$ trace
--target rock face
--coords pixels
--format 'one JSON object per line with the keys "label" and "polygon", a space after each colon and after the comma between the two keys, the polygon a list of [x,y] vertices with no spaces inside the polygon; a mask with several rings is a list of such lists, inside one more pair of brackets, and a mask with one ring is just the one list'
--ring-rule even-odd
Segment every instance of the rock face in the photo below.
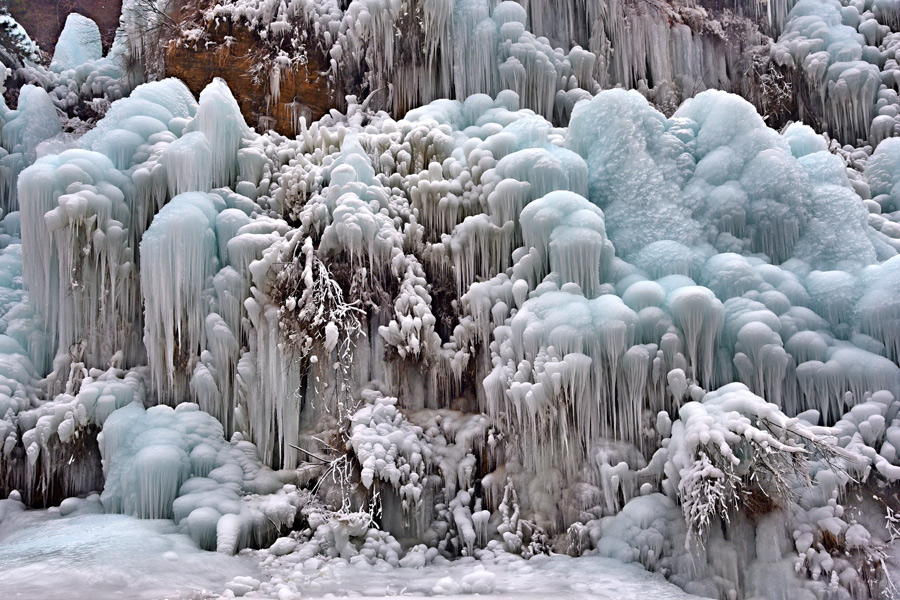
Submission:
{"label": "rock face", "polygon": [[[560,21],[555,8],[525,1],[533,34],[547,37],[553,46],[569,46],[574,41],[595,54],[598,62],[593,76],[603,89],[617,86],[637,89],[668,114],[684,99],[708,88],[723,89],[745,96],[775,128],[797,117],[796,94],[788,93],[791,76],[773,68],[768,59],[769,35],[778,35],[761,3],[732,0],[701,0],[697,6],[677,0],[648,4],[619,0],[602,4],[608,8],[590,20],[573,10],[562,10],[569,17]],[[446,79],[466,69],[446,63],[443,74],[429,76],[418,62],[423,32],[415,22],[398,21],[392,25],[404,33],[396,39],[395,56],[386,60],[376,50],[358,48],[366,56],[355,67],[347,60],[327,77],[330,65],[320,48],[306,50],[269,28],[278,13],[274,12],[259,23],[249,24],[225,11],[212,22],[204,17],[216,0],[173,0],[169,6],[169,22],[163,29],[164,68],[154,67],[155,77],[170,76],[182,78],[196,95],[215,77],[223,78],[236,95],[246,122],[259,129],[274,129],[286,135],[296,135],[299,117],[305,116],[308,122],[324,115],[332,107],[342,108],[345,94],[365,98],[374,90],[407,90],[402,94],[390,94],[383,107],[396,116],[445,94],[427,82],[434,78]],[[51,52],[67,15],[74,10],[97,21],[107,48],[114,35],[122,0],[8,0],[10,11],[47,53]],[[768,93],[769,88],[786,92],[782,94]],[[762,85],[763,80],[785,85]],[[665,38],[670,42],[660,45],[656,40]],[[281,60],[281,69],[272,69]]]}
{"label": "rock face", "polygon": [[[304,62],[294,61],[281,71],[280,81],[273,85],[269,69],[256,69],[264,57],[264,46],[253,32],[244,27],[233,27],[229,22],[208,25],[198,36],[188,39],[180,36],[170,40],[165,49],[165,72],[161,75],[181,78],[196,96],[215,77],[223,78],[235,94],[247,123],[261,129],[274,129],[286,135],[294,135],[297,130],[299,117],[304,116],[308,123],[321,117],[334,105],[334,94],[330,91],[325,73],[329,66],[318,53],[310,53]],[[76,12],[93,19],[99,25],[105,50],[109,49],[118,26],[122,5],[121,0],[8,0],[9,13],[24,27],[44,52],[52,53],[68,14]],[[194,26],[202,22],[196,4],[180,4],[172,11],[172,18],[180,25],[189,21]],[[272,100],[273,88],[277,90],[277,99]]]}
{"label": "rock face", "polygon": [[6,0],[8,11],[26,30],[42,51],[52,54],[55,45],[69,14],[75,12],[90,18],[96,22],[101,33],[104,50],[108,50],[112,43],[119,21],[123,0]]}
{"label": "rock face", "polygon": [[247,123],[261,130],[273,129],[285,135],[297,134],[299,116],[304,116],[307,123],[318,119],[334,106],[333,97],[324,74],[328,67],[318,54],[310,53],[308,61],[304,64],[295,62],[291,67],[283,70],[278,84],[279,92],[276,100],[271,100],[273,84],[266,69],[254,69],[261,61],[262,47],[255,35],[243,27],[233,27],[223,22],[206,30],[200,40],[191,43],[183,38],[171,40],[166,50],[166,75],[182,79],[196,96],[215,77],[223,78],[233,92]]}

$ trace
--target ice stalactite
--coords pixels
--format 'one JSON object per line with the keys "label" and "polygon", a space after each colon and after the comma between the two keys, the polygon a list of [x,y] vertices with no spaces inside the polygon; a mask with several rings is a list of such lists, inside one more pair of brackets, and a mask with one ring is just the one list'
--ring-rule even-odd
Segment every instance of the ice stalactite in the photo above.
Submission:
{"label": "ice stalactite", "polygon": [[685,345],[686,358],[689,362],[691,378],[709,387],[714,380],[714,364],[716,350],[724,323],[725,311],[721,302],[707,288],[687,286],[672,291],[665,300],[672,315],[673,322],[681,331]]}
{"label": "ice stalactite", "polygon": [[[217,2],[202,13],[209,23],[226,19],[257,32],[263,40],[273,40],[273,55],[280,54],[285,39],[308,50],[321,52],[330,63],[339,103],[348,92],[369,99],[397,114],[439,98],[455,97],[461,100],[474,93],[496,94],[504,88],[518,92],[524,105],[559,123],[565,123],[575,102],[605,88],[620,86],[640,89],[658,105],[673,111],[682,100],[710,88],[753,93],[757,76],[770,77],[770,73],[754,72],[754,66],[765,69],[765,46],[782,28],[795,0],[696,3],[690,2],[655,3],[593,0],[548,6],[536,2],[418,1],[401,11],[395,3],[358,0],[343,6],[333,2],[309,0],[286,4],[253,0]],[[273,59],[268,77],[283,70]],[[763,93],[757,100],[767,103]]]}
{"label": "ice stalactite", "polygon": [[766,35],[778,33],[793,1],[747,2],[686,2],[646,3],[617,0],[570,3],[559,9],[542,3],[527,0],[521,3],[526,9],[529,27],[534,35],[547,37],[552,46],[572,47],[569,57],[574,66],[575,47],[579,47],[591,53],[591,76],[605,89],[620,86],[630,89],[639,89],[658,106],[674,110],[681,101],[707,89],[734,91],[750,88],[747,61],[765,43]]}
{"label": "ice stalactite", "polygon": [[[57,201],[59,206],[45,213],[44,220],[52,235],[58,263],[59,297],[49,300],[57,305],[59,329],[57,333],[60,347],[70,349],[83,343],[85,355],[78,358],[97,365],[117,363],[120,367],[137,361],[141,351],[136,348],[134,322],[139,320],[140,307],[137,302],[133,250],[129,247],[126,228],[130,216],[121,187],[127,187],[126,180],[95,154],[84,151],[69,151],[75,156],[62,156],[63,163],[57,171],[76,166],[80,162],[104,167],[110,176],[108,181],[96,178],[94,185],[71,183]],[[101,331],[107,335],[91,334]]]}
{"label": "ice stalactite", "polygon": [[854,307],[852,320],[855,332],[874,341],[873,347],[878,349],[880,353],[896,363],[900,358],[900,347],[898,347],[897,330],[898,309],[894,291],[899,282],[896,272],[898,265],[897,259],[891,259],[881,264],[870,267],[861,273],[859,283],[862,290]]}
{"label": "ice stalactite", "polygon": [[102,321],[110,338],[92,337],[85,359],[98,365],[106,364],[116,352],[130,350],[121,328],[120,315],[133,315],[135,310],[131,266],[132,259],[125,236],[130,220],[122,189],[129,190],[128,181],[105,156],[85,150],[70,150],[60,155],[43,158],[20,177],[19,190],[23,203],[21,212],[25,253],[23,274],[32,298],[45,321],[48,333],[55,346],[58,341],[66,354],[71,345],[80,343]]}
{"label": "ice stalactite", "polygon": [[613,252],[613,248],[606,238],[602,211],[582,197],[574,193],[552,192],[529,204],[519,215],[525,247],[537,250],[538,271],[533,275],[533,281],[541,281],[551,273],[559,273],[559,285],[573,283],[587,298],[596,297],[600,292],[600,281],[608,271]]}
{"label": "ice stalactite", "polygon": [[[566,118],[574,101],[598,89],[591,76],[595,61],[594,54],[580,47],[574,48],[552,46],[545,38],[526,30],[527,13],[515,2],[490,2],[482,0],[416,2],[404,11],[399,3],[356,0],[343,7],[332,3],[302,2],[289,4],[286,11],[274,3],[220,2],[204,12],[208,21],[229,17],[242,26],[264,29],[264,37],[308,39],[328,57],[337,89],[374,99],[398,113],[433,100],[455,96],[461,100],[475,93],[497,94],[502,89],[516,90],[527,105],[543,116]],[[281,71],[281,66],[274,63],[269,75]]]}
{"label": "ice stalactite", "polygon": [[213,195],[189,192],[175,197],[159,213],[141,240],[141,252],[144,259],[141,271],[141,286],[143,291],[145,314],[145,337],[155,390],[169,402],[176,402],[188,393],[188,377],[192,371],[190,362],[199,349],[205,346],[205,305],[208,301],[203,297],[209,280],[217,272],[218,260],[215,233],[216,208],[215,200],[222,201]]}
{"label": "ice stalactite", "polygon": [[0,160],[0,172],[3,176],[3,183],[0,187],[0,207],[7,213],[18,209],[17,186],[18,175],[23,169],[35,161],[37,145],[60,134],[61,129],[54,105],[46,92],[41,88],[27,84],[20,89],[17,109],[13,111],[5,110],[5,102],[0,117],[0,146],[2,150]]}
{"label": "ice stalactite", "polygon": [[494,51],[498,41],[497,27],[490,18],[490,8],[487,2],[476,0],[464,0],[453,6],[453,36],[461,38],[458,44],[454,39],[454,87],[457,98],[466,98],[475,94],[491,92],[499,77]]}
{"label": "ice stalactite", "polygon": [[794,5],[784,22],[784,30],[771,50],[771,57],[778,64],[797,71],[796,83],[806,86],[809,98],[798,103],[801,118],[832,135],[844,143],[854,143],[858,140],[867,141],[873,146],[896,133],[898,102],[895,87],[896,61],[894,55],[898,43],[890,25],[896,18],[896,7],[878,6],[862,3],[846,3],[803,0]]}
{"label": "ice stalactite", "polygon": [[139,0],[123,0],[119,24],[110,54],[115,57],[128,57],[132,66],[127,77],[136,83],[153,80],[164,73],[163,42],[167,16],[168,5],[162,0],[150,0],[146,2]]}
{"label": "ice stalactite", "polygon": [[[115,104],[98,127],[78,141],[83,148],[45,157],[19,178],[19,191],[22,198],[23,243],[27,250],[23,275],[54,343],[59,342],[64,363],[70,347],[90,337],[83,359],[91,366],[106,367],[116,354],[123,367],[138,364],[144,356],[141,334],[141,299],[138,281],[138,242],[154,214],[167,200],[166,167],[159,161],[164,149],[177,138],[168,127],[192,115],[196,103],[182,84],[169,80],[137,89],[132,97]],[[89,336],[88,332],[101,325],[107,336]],[[163,94],[174,100],[166,105]],[[162,88],[171,93],[158,94]],[[66,370],[67,363],[57,367]]]}
{"label": "ice stalactite", "polygon": [[[33,428],[37,419],[25,415],[37,402],[40,375],[29,357],[27,338],[16,334],[25,333],[36,324],[33,319],[19,319],[19,324],[10,310],[8,303],[5,307],[5,332],[0,338],[2,345],[0,352],[0,380],[3,386],[0,396],[0,409],[4,417],[0,420],[0,437],[3,441],[1,466],[4,479],[12,479],[15,486],[21,489],[28,501],[34,488],[27,479],[27,474],[12,474],[8,466],[12,461],[16,452],[25,453],[18,459],[28,459],[33,468],[40,452],[40,445],[32,433],[27,446],[19,444],[22,435]],[[18,247],[8,248],[1,252],[6,272],[12,275],[16,270],[10,267],[10,261]],[[6,296],[15,302],[16,286],[12,277],[2,282]],[[24,418],[25,426],[19,427],[19,418]]]}
{"label": "ice stalactite", "polygon": [[[201,352],[191,385],[196,394],[214,393],[223,403],[214,409],[228,431],[241,430],[247,432],[267,457],[277,451],[284,457],[287,448],[277,443],[272,431],[280,431],[287,417],[281,409],[289,410],[294,400],[292,393],[299,387],[295,371],[290,368],[291,356],[278,346],[278,321],[275,309],[268,303],[262,310],[254,298],[263,299],[256,286],[267,290],[267,271],[272,265],[264,259],[267,251],[277,257],[277,250],[268,250],[270,246],[279,245],[288,229],[284,221],[260,217],[253,221],[235,208],[221,212],[217,220],[217,234],[225,249],[222,267],[213,280],[217,309],[206,318],[207,346],[209,353]],[[262,415],[275,413],[277,426],[266,422]],[[216,385],[201,384],[211,374]],[[255,393],[261,386],[264,391],[259,396]],[[250,353],[243,351],[249,341]]]}
{"label": "ice stalactite", "polygon": [[249,131],[238,106],[230,90],[223,80],[217,78],[201,92],[195,121],[186,128],[185,133],[196,130],[202,133],[208,139],[212,153],[212,163],[211,167],[212,183],[214,187],[228,186],[233,184],[238,173],[238,150],[244,137],[249,135]]}
{"label": "ice stalactite", "polygon": [[[320,375],[318,351],[323,343],[329,352],[336,346],[338,329],[333,316],[341,316],[341,326],[356,328],[356,312],[351,308],[347,313],[340,287],[336,287],[321,262],[315,259],[310,239],[298,247],[299,236],[295,233],[289,240],[273,246],[256,264],[255,297],[246,302],[248,318],[254,329],[250,337],[250,351],[244,354],[238,366],[238,382],[245,399],[241,415],[265,457],[279,457],[285,465],[298,465],[303,459],[289,444],[300,446],[302,422],[315,428],[320,420],[326,420],[329,391],[322,378],[330,379],[330,371],[326,364]],[[273,273],[274,262],[303,260],[300,276],[285,269]],[[300,396],[303,375],[308,377],[306,399]],[[270,301],[267,293],[281,301],[280,306]],[[304,408],[314,414],[304,418],[301,412]],[[296,366],[308,368],[308,373],[302,373]],[[267,376],[278,373],[273,380]]]}

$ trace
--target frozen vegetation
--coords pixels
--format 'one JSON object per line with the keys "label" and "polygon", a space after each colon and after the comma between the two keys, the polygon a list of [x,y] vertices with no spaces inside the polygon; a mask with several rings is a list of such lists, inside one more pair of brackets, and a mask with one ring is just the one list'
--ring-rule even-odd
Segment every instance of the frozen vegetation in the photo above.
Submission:
{"label": "frozen vegetation", "polygon": [[[548,15],[537,2],[322,0],[214,2],[202,15],[245,25],[275,44],[268,91],[277,98],[280,72],[308,51],[328,52],[334,89],[359,92],[315,123],[299,115],[294,139],[248,126],[227,83],[216,78],[196,96],[178,79],[158,79],[150,32],[161,15],[127,0],[117,39],[104,57],[95,23],[70,15],[51,61],[41,64],[27,35],[12,27],[16,58],[0,70],[16,88],[16,108],[0,105],[0,585],[49,598],[61,580],[96,599],[130,588],[137,594],[288,599],[329,594],[571,596],[826,599],[896,598],[900,577],[900,140],[894,35],[900,35],[900,3],[890,0],[727,2],[573,2]],[[764,98],[796,93],[800,122],[772,130]],[[733,28],[750,24],[756,72],[738,71]],[[118,571],[90,576],[124,555]]]}

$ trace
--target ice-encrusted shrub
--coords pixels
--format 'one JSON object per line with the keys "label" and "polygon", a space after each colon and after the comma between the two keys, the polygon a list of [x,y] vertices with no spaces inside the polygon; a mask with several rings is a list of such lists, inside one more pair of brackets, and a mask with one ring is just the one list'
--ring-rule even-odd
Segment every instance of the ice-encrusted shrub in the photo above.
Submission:
{"label": "ice-encrusted shrub", "polygon": [[[312,488],[319,509],[309,524],[323,548],[338,547],[337,553],[345,558],[366,553],[364,546],[380,547],[394,535],[425,540],[429,562],[435,557],[472,556],[499,535],[507,550],[527,557],[547,550],[548,542],[543,530],[522,518],[514,490],[509,485],[498,509],[500,524],[493,524],[482,493],[476,493],[476,460],[473,448],[484,438],[487,419],[479,415],[465,415],[451,410],[409,414],[399,407],[397,398],[385,396],[374,389],[363,389],[354,406],[338,411],[343,417],[322,443],[323,449],[318,453],[302,450],[311,462],[320,463],[321,469]],[[366,560],[384,559],[392,563],[403,554],[399,550],[389,559],[370,552]],[[410,564],[418,564],[427,558],[418,555],[409,559]],[[318,518],[330,527],[318,531]]]}
{"label": "ice-encrusted shrub", "polygon": [[303,360],[312,360],[318,345],[328,353],[337,349],[339,359],[350,359],[354,342],[358,335],[365,335],[360,318],[364,313],[356,301],[348,302],[344,301],[344,292],[325,264],[316,256],[311,238],[307,237],[301,245],[295,240],[285,254],[293,257],[277,275],[271,294],[273,302],[279,306],[279,324],[285,343]]}
{"label": "ice-encrusted shrub", "polygon": [[770,57],[770,46],[758,46],[747,53],[745,59],[747,66],[743,76],[753,84],[748,86],[749,98],[757,107],[764,121],[771,127],[777,127],[792,111],[792,104],[795,104],[792,80],[785,76],[784,69],[778,67]]}
{"label": "ice-encrusted shrub", "polygon": [[497,532],[502,538],[505,550],[529,558],[538,554],[550,554],[549,538],[546,533],[541,527],[522,517],[516,490],[509,481],[504,490],[503,499],[497,510],[501,516],[501,521]]}
{"label": "ice-encrusted shrub", "polygon": [[849,456],[822,435],[825,431],[788,417],[775,405],[764,400],[738,382],[708,393],[699,401],[690,402],[681,407],[678,420],[673,424],[671,438],[667,447],[668,460],[664,468],[667,492],[679,500],[690,533],[686,543],[703,542],[711,524],[718,519],[728,521],[732,510],[743,510],[756,515],[778,507],[789,507],[796,499],[796,490],[811,485],[807,462],[811,454],[834,458]]}
{"label": "ice-encrusted shrub", "polygon": [[392,486],[401,498],[404,517],[408,519],[419,511],[422,497],[426,463],[431,457],[431,450],[423,439],[421,427],[410,424],[397,406],[396,398],[383,396],[373,391],[363,391],[364,404],[350,419],[349,449],[355,454],[361,465],[360,481],[367,490],[377,491],[376,481]]}
{"label": "ice-encrusted shrub", "polygon": [[14,68],[22,66],[25,60],[36,62],[40,59],[40,51],[36,44],[31,40],[27,33],[9,14],[5,3],[0,8],[0,60],[5,66]]}

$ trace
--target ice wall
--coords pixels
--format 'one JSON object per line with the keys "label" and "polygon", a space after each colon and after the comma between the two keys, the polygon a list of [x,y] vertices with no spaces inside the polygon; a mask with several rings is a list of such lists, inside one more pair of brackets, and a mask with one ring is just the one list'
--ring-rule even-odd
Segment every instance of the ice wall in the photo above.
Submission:
{"label": "ice wall", "polygon": [[[362,128],[355,111],[333,128],[320,123],[304,131],[293,153],[267,191],[301,226],[278,260],[266,259],[267,270],[292,256],[305,266],[296,272],[297,295],[281,295],[280,325],[301,336],[317,331],[306,351],[306,385],[301,374],[301,431],[330,421],[341,404],[321,382],[338,383],[317,367],[345,338],[333,320],[310,321],[318,328],[295,330],[285,314],[303,310],[323,271],[309,256],[316,246],[331,269],[347,263],[377,274],[392,253],[417,256],[432,291],[424,297],[443,345],[412,364],[400,320],[378,330],[387,349],[386,362],[372,361],[373,346],[360,344],[353,351],[350,385],[382,385],[398,391],[400,410],[479,405],[493,424],[485,445],[473,440],[474,478],[482,477],[482,497],[461,484],[456,497],[446,488],[424,486],[423,493],[455,503],[451,519],[462,548],[477,538],[475,513],[501,509],[505,480],[512,480],[518,505],[540,531],[559,531],[583,515],[615,515],[633,497],[653,489],[654,449],[672,433],[671,419],[687,401],[705,401],[705,391],[740,381],[748,408],[763,398],[784,415],[802,415],[814,426],[837,423],[849,407],[870,406],[847,422],[866,430],[894,417],[890,405],[899,385],[887,289],[897,244],[891,224],[892,151],[887,143],[873,163],[870,182],[878,201],[863,201],[856,193],[870,188],[828,151],[826,142],[805,126],[793,126],[780,135],[768,129],[748,104],[726,94],[704,93],[667,120],[637,95],[614,90],[576,108],[568,131],[518,109],[515,96],[433,103],[398,122],[382,117]],[[851,434],[840,437],[839,446],[869,456],[876,471],[891,482],[893,453],[879,432],[856,445]],[[336,279],[369,300],[391,290],[384,279],[366,282]],[[850,531],[839,503],[816,498],[809,504],[830,513],[836,531]],[[801,537],[816,517],[812,512],[789,517]],[[816,553],[808,572],[829,573],[837,567]],[[760,568],[783,555],[751,554],[746,560]],[[727,594],[741,576],[735,574],[724,587],[696,589]],[[727,567],[708,553],[708,573]],[[365,460],[382,455],[361,445],[356,450]],[[572,490],[571,502],[559,504],[559,489]],[[395,308],[409,306],[405,292],[397,293]],[[822,474],[820,495],[836,487]],[[684,502],[676,483],[662,489]],[[402,476],[396,483],[402,496],[411,492]],[[524,536],[509,538],[509,548],[521,547]],[[372,470],[392,481],[391,468]],[[457,454],[452,464],[473,467]],[[313,444],[305,452],[328,451]],[[711,549],[726,542],[710,538]]]}
{"label": "ice wall", "polygon": [[[472,97],[464,103],[438,101],[397,122],[385,119],[355,135],[335,134],[317,123],[299,138],[306,158],[284,166],[282,178],[269,191],[286,202],[305,236],[303,256],[317,243],[334,269],[344,261],[378,271],[395,227],[363,212],[358,197],[404,225],[403,254],[420,256],[433,292],[449,293],[441,278],[453,277],[459,297],[455,309],[430,301],[443,344],[430,363],[410,365],[403,351],[390,358],[398,338],[382,334],[389,351],[385,379],[360,347],[354,360],[358,382],[373,377],[398,390],[401,408],[462,406],[471,393],[500,434],[475,451],[487,461],[480,470],[486,507],[498,507],[507,476],[514,482],[519,504],[544,531],[560,531],[585,511],[613,515],[645,486],[641,471],[671,427],[669,419],[686,401],[704,399],[704,391],[737,382],[788,415],[804,414],[815,425],[834,424],[849,407],[866,404],[879,389],[897,395],[900,373],[892,356],[891,325],[878,330],[859,318],[888,296],[868,289],[869,272],[883,272],[896,260],[897,242],[888,223],[893,217],[874,206],[890,203],[890,146],[879,153],[879,203],[865,202],[855,192],[862,184],[808,127],[794,126],[780,134],[768,129],[749,104],[726,94],[705,92],[667,119],[638,94],[612,90],[576,107],[567,131],[517,108],[514,96]],[[305,392],[305,405],[322,401],[320,383]],[[429,371],[421,388],[408,385],[422,369]],[[572,489],[571,502],[560,504],[559,489]],[[319,360],[308,363],[320,382]],[[298,299],[290,297],[285,305],[292,312]],[[472,495],[462,505],[473,511]],[[324,320],[324,341],[332,337]]]}
{"label": "ice wall", "polygon": [[523,105],[556,122],[565,122],[574,102],[600,87],[639,87],[659,105],[673,111],[681,100],[711,87],[753,93],[757,68],[764,60],[766,37],[760,31],[760,26],[773,33],[779,31],[792,2],[708,3],[678,2],[652,3],[627,0],[557,3],[484,1],[480,0],[417,2],[402,10],[400,4],[359,0],[346,4],[312,0],[287,4],[254,0],[216,2],[203,13],[208,24],[226,19],[255,31],[277,55],[268,68],[273,80],[269,92],[277,97],[279,74],[298,47],[307,52],[321,52],[329,62],[339,104],[347,93],[370,97],[372,102],[397,114],[438,98],[464,98],[476,92],[494,95],[503,88],[518,92]]}
{"label": "ice wall", "polygon": [[803,0],[795,5],[786,18],[783,32],[770,52],[774,62],[796,70],[795,86],[803,86],[809,96],[798,104],[801,119],[838,138],[842,143],[856,145],[857,140],[867,140],[873,147],[884,138],[895,135],[897,110],[896,77],[897,63],[895,59],[897,7],[891,3],[820,1]]}

